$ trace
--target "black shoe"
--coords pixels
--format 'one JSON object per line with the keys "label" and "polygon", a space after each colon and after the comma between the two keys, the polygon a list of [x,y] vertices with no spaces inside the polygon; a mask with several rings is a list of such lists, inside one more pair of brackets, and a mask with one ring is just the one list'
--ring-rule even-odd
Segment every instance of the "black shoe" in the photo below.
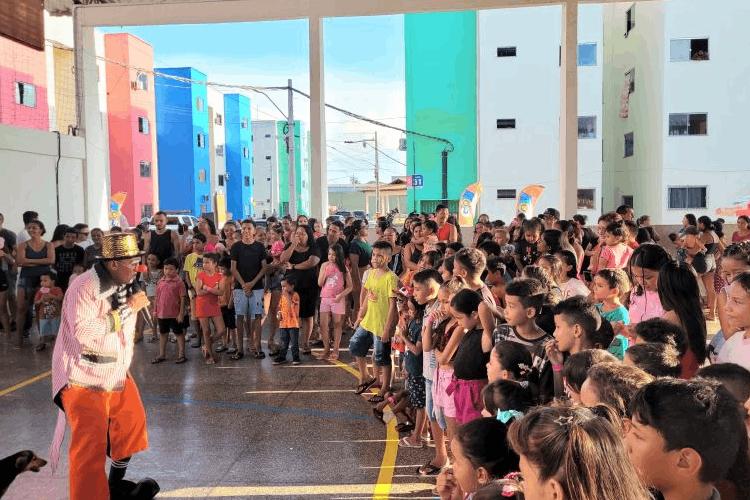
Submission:
{"label": "black shoe", "polygon": [[123,479],[109,484],[111,500],[123,500],[130,499],[151,500],[159,493],[160,488],[157,482],[150,478],[145,478],[137,483]]}
{"label": "black shoe", "polygon": [[292,361],[292,365],[300,365],[301,363],[300,359],[298,358],[297,358]]}
{"label": "black shoe", "polygon": [[195,348],[200,348],[202,344],[200,340],[194,340],[190,345],[190,347]]}
{"label": "black shoe", "polygon": [[288,362],[286,358],[284,358],[278,357],[274,359],[272,364],[275,365],[280,365],[285,364]]}
{"label": "black shoe", "polygon": [[315,340],[317,341],[312,341],[310,344],[311,347],[318,348],[324,347],[324,344],[322,340]]}
{"label": "black shoe", "polygon": [[263,351],[258,351],[258,352],[253,354],[253,357],[256,359],[265,359],[266,355]]}

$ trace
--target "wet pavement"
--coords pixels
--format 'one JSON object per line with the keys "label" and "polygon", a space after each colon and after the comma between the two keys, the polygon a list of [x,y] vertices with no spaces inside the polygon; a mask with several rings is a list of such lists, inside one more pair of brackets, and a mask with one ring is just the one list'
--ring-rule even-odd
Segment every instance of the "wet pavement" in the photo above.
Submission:
{"label": "wet pavement", "polygon": [[[158,364],[149,363],[157,352],[157,344],[138,343],[131,372],[140,389],[147,413],[150,449],[133,457],[126,477],[134,481],[147,476],[156,479],[162,488],[158,498],[431,498],[432,483],[415,475],[415,468],[429,459],[432,449],[397,449],[397,434],[372,418],[371,405],[362,397],[354,394],[355,378],[346,367],[351,358],[342,350],[341,365],[335,365],[304,356],[302,366],[272,366],[270,358],[259,361],[248,357],[234,362],[225,354],[215,366],[204,365],[198,349],[188,348],[188,363],[174,365],[175,344],[168,344],[168,361]],[[35,353],[28,343],[20,350],[13,348],[5,335],[0,335],[0,392],[39,375],[38,380],[0,396],[0,458],[30,448],[46,459],[56,419],[56,409],[51,400],[51,378],[43,375],[50,367],[51,349]],[[67,499],[67,440],[57,475],[52,476],[47,466],[39,474],[25,473],[15,479],[4,499]],[[391,461],[383,458],[389,443]]]}

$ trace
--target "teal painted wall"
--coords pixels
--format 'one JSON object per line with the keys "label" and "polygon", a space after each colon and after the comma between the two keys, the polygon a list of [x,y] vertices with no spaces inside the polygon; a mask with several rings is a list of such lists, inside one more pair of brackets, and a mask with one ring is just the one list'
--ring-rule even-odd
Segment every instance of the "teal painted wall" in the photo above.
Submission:
{"label": "teal painted wall", "polygon": [[[279,205],[278,212],[284,216],[287,212],[290,196],[288,177],[289,163],[289,157],[284,138],[287,125],[287,121],[277,121],[278,148],[277,159],[278,157],[279,187]],[[301,142],[302,130],[302,126],[300,121],[295,121],[295,185],[297,212],[298,214],[307,215],[301,195],[302,191],[302,177],[303,159]]]}
{"label": "teal painted wall", "polygon": [[[407,129],[448,139],[453,142],[455,149],[448,157],[448,200],[457,200],[465,187],[477,180],[477,82],[476,11],[420,14],[407,14],[404,18],[406,98],[406,123]],[[409,135],[407,139],[407,175],[420,174],[424,176],[424,188],[408,190],[408,208],[419,210],[421,200],[437,200],[442,198],[442,174],[441,151],[445,148],[442,143]],[[429,207],[435,203],[424,203]]]}

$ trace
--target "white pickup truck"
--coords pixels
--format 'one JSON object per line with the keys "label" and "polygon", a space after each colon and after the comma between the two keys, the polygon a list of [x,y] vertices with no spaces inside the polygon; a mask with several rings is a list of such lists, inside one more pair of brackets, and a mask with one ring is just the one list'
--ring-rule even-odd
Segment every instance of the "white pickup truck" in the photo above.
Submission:
{"label": "white pickup truck", "polygon": [[[166,227],[171,230],[178,231],[178,226],[181,224],[186,224],[189,230],[191,230],[198,225],[198,219],[190,214],[168,214]],[[155,226],[152,218],[149,222],[149,230],[154,230]]]}

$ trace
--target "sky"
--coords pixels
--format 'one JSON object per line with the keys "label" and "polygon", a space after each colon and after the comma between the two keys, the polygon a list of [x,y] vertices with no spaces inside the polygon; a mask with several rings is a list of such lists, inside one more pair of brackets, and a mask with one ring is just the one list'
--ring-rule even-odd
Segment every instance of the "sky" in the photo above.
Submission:
{"label": "sky", "polygon": [[[190,25],[113,27],[99,29],[105,33],[129,32],[153,45],[155,67],[192,66],[208,75],[208,81],[237,85],[284,86],[291,77],[294,87],[309,93],[307,20],[269,22]],[[405,118],[403,16],[381,16],[361,18],[333,18],[324,20],[325,97],[327,103],[403,128]],[[353,119],[328,108],[326,113],[328,173],[329,184],[348,183],[352,175],[360,182],[373,181],[374,149],[358,144],[346,144],[345,141],[371,138],[377,129],[380,150],[397,161],[380,156],[381,181],[390,180],[391,176],[404,175],[405,154],[397,150],[401,133]],[[284,119],[277,109],[263,95],[248,92],[252,105],[252,119]],[[309,103],[305,97],[297,96],[294,101],[294,117],[309,123]],[[268,94],[285,113],[287,108],[287,92],[273,92]]]}

